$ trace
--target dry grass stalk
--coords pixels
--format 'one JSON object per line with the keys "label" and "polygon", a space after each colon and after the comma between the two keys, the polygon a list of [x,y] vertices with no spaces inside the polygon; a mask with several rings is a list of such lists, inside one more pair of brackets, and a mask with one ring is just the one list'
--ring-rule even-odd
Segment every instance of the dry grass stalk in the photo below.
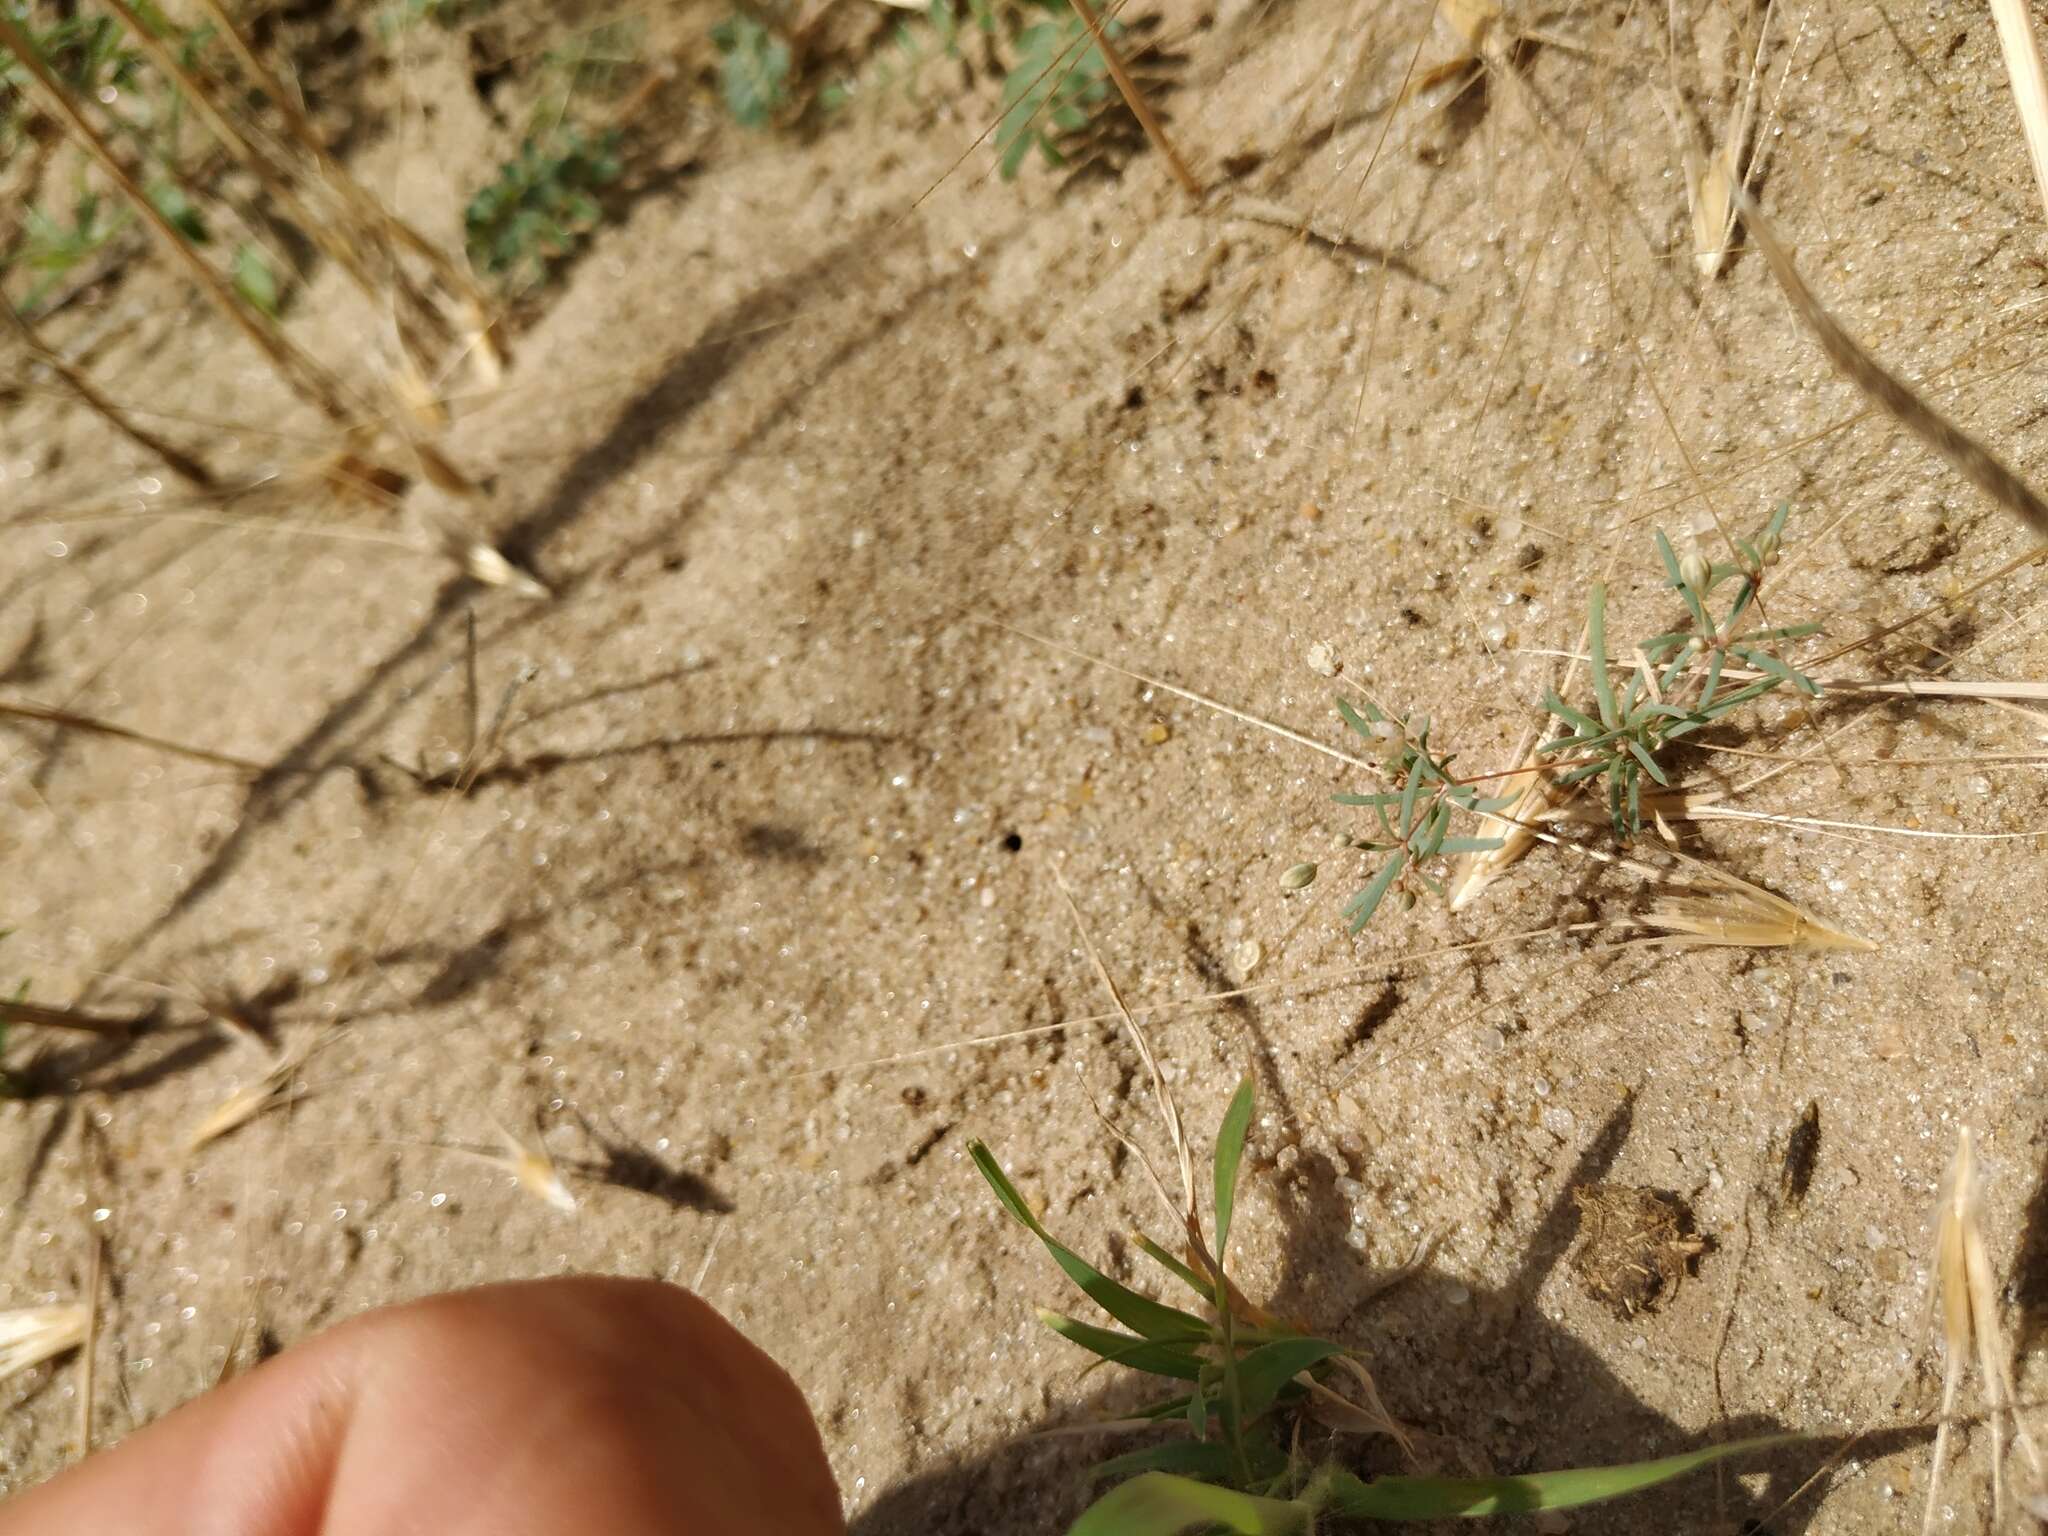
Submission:
{"label": "dry grass stalk", "polygon": [[[214,90],[187,68],[125,0],[105,1],[159,72],[175,83],[206,127],[237,161],[250,171],[284,213],[322,252],[337,264],[367,296],[376,297],[380,287],[360,249],[348,237],[341,221],[316,214],[298,195],[289,172],[216,106]],[[400,293],[416,299],[415,308],[445,337],[452,335],[452,328],[402,282],[391,282]]]}
{"label": "dry grass stalk", "polygon": [[2031,164],[2044,207],[2048,212],[2048,81],[2027,0],[1989,0]]}
{"label": "dry grass stalk", "polygon": [[1729,123],[1717,149],[1708,157],[1702,158],[1695,149],[1687,154],[1687,174],[1696,264],[1703,278],[1711,281],[1726,267],[1735,220],[1734,191],[1744,180],[1744,150],[1749,134],[1754,105],[1754,75],[1750,86],[1732,106]]}
{"label": "dry grass stalk", "polygon": [[0,1381],[74,1348],[83,1342],[89,1325],[90,1309],[87,1305],[76,1303],[0,1311]]}
{"label": "dry grass stalk", "polygon": [[[218,0],[197,0],[200,7],[260,92],[271,102],[292,137],[317,167],[325,186],[352,210],[361,228],[381,242],[396,242],[427,264],[435,279],[453,300],[484,383],[494,385],[502,363],[491,339],[490,304],[472,277],[451,256],[381,204],[333,158],[287,86],[254,51]],[[396,271],[395,259],[388,264]]]}
{"label": "dry grass stalk", "polygon": [[1106,32],[1090,0],[1070,0],[1071,6],[1087,28],[1121,95],[1155,150],[1166,162],[1172,175],[1198,206],[1205,200],[1205,190],[1180,155],[1152,110],[1142,90],[1132,76],[1118,48]]}
{"label": "dry grass stalk", "polygon": [[267,773],[268,765],[243,758],[154,737],[116,724],[70,711],[14,701],[0,702],[0,718],[40,723],[129,742],[193,761],[255,774]]}
{"label": "dry grass stalk", "polygon": [[2018,1413],[2009,1353],[1998,1322],[1998,1286],[1993,1276],[1982,1232],[1981,1188],[1970,1127],[1959,1130],[1957,1148],[1941,1184],[1933,1273],[1941,1312],[1945,1362],[1939,1421],[1922,1534],[1932,1533],[1960,1380],[1969,1356],[1975,1352],[1992,1438],[1993,1528],[2000,1526],[2003,1516],[2004,1423],[2009,1418],[2038,1484],[2048,1475],[2039,1449]]}
{"label": "dry grass stalk", "polygon": [[217,271],[197,254],[120,161],[105,138],[84,115],[41,58],[25,32],[6,10],[0,10],[0,42],[12,50],[46,105],[103,170],[177,266],[182,267],[226,318],[262,351],[285,378],[333,421],[345,424],[351,419],[340,384],[324,367],[288,340],[268,318],[244,303]]}
{"label": "dry grass stalk", "polygon": [[89,1233],[90,1255],[85,1303],[86,1319],[80,1342],[78,1397],[78,1455],[81,1460],[90,1455],[93,1449],[96,1349],[99,1319],[98,1309],[105,1244],[98,1231]]}
{"label": "dry grass stalk", "polygon": [[[1702,154],[1691,126],[1678,128],[1686,142],[1683,156],[1696,265],[1703,279],[1710,282],[1726,268],[1736,216],[1734,193],[1745,184],[1751,169],[1745,155],[1754,124],[1756,101],[1771,13],[1766,7],[1744,86],[1730,103],[1728,120],[1719,141],[1708,154]],[[1674,78],[1672,89],[1678,114],[1686,113]]]}
{"label": "dry grass stalk", "polygon": [[1746,189],[1734,188],[1737,207],[1748,231],[1795,310],[1838,369],[1885,410],[1944,459],[1958,473],[1996,503],[2020,519],[2039,537],[2048,538],[2048,504],[1988,449],[1936,412],[1924,399],[1884,367],[1840,326],[1805,284],[1767,217]]}
{"label": "dry grass stalk", "polygon": [[1787,948],[1821,951],[1873,951],[1875,943],[1836,927],[1791,902],[1727,872],[1679,854],[1682,864],[1700,873],[1709,888],[1706,892],[1676,892],[1660,896],[1638,921],[1700,944],[1713,946]]}
{"label": "dry grass stalk", "polygon": [[156,1022],[152,1014],[120,1015],[97,1014],[84,1009],[32,1003],[21,999],[0,999],[0,1024],[23,1024],[116,1038],[123,1038],[152,1029]]}
{"label": "dry grass stalk", "polygon": [[530,1146],[501,1124],[493,1122],[503,1150],[495,1154],[464,1148],[451,1149],[510,1175],[523,1191],[558,1211],[572,1215],[578,1208],[576,1199],[544,1146],[538,1143]]}
{"label": "dry grass stalk", "polygon": [[0,312],[31,355],[55,372],[88,408],[124,437],[162,461],[175,474],[200,490],[215,488],[218,479],[201,460],[135,423],[123,410],[102,394],[87,373],[41,340],[33,325],[0,293]]}
{"label": "dry grass stalk", "polygon": [[536,577],[514,564],[497,549],[462,530],[443,524],[437,527],[441,551],[456,561],[471,578],[485,585],[506,588],[522,596],[537,599],[547,599],[553,596],[552,590]]}

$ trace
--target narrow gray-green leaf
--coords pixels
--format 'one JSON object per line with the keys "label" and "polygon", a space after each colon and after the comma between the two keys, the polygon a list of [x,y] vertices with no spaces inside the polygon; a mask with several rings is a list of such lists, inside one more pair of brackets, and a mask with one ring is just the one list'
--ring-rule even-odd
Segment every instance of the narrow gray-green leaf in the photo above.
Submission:
{"label": "narrow gray-green leaf", "polygon": [[1214,1442],[1175,1440],[1113,1458],[1090,1469],[1090,1476],[1099,1481],[1116,1480],[1147,1472],[1170,1473],[1209,1482],[1225,1478],[1232,1470],[1230,1456],[1225,1447]]}
{"label": "narrow gray-green leaf", "polygon": [[1605,614],[1606,590],[1605,583],[1597,582],[1592,587],[1588,610],[1589,656],[1589,672],[1603,723],[1610,730],[1617,726],[1620,718],[1608,669],[1608,657],[1605,638]]}
{"label": "narrow gray-green leaf", "polygon": [[1346,914],[1350,920],[1350,931],[1355,933],[1361,930],[1370,919],[1406,862],[1406,850],[1398,848],[1391,855],[1387,864],[1347,907]]}

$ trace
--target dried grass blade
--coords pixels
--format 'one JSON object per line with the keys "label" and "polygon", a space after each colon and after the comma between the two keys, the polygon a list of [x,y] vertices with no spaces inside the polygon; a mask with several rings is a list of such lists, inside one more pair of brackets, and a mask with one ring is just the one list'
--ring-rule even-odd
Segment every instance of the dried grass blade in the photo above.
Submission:
{"label": "dried grass blade", "polygon": [[1136,1021],[1106,967],[1059,871],[1053,868],[1054,880],[1074,921],[1089,958],[1148,1071],[1172,1147],[1176,1155],[1183,1197],[1174,1214],[1187,1225],[1191,1239],[1200,1232],[1192,1154],[1175,1100],[1149,1040]]}

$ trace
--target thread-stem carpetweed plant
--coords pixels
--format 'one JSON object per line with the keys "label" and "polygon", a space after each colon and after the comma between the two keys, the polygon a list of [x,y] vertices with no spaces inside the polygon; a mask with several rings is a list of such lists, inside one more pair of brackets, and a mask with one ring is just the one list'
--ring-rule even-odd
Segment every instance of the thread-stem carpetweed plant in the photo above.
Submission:
{"label": "thread-stem carpetweed plant", "polygon": [[[1383,791],[1335,796],[1341,804],[1371,808],[1377,821],[1376,835],[1351,839],[1351,844],[1385,858],[1343,911],[1354,933],[1369,921],[1391,891],[1403,907],[1413,906],[1418,888],[1447,894],[1423,865],[1443,855],[1502,855],[1511,836],[1524,845],[1533,831],[1529,821],[1584,786],[1604,782],[1609,822],[1618,841],[1630,841],[1644,821],[1643,779],[1670,790],[1669,750],[1676,742],[1784,687],[1817,697],[1821,686],[1778,656],[1777,646],[1818,633],[1819,624],[1749,625],[1764,614],[1760,595],[1765,572],[1778,558],[1791,506],[1780,504],[1754,539],[1730,538],[1732,559],[1716,563],[1696,548],[1681,556],[1661,530],[1654,537],[1668,583],[1686,607],[1688,625],[1638,642],[1626,652],[1627,675],[1619,679],[1608,646],[1607,586],[1595,583],[1588,602],[1587,639],[1591,699],[1582,707],[1567,702],[1554,687],[1545,690],[1544,709],[1563,728],[1506,774],[1461,779],[1451,772],[1451,756],[1431,748],[1427,715],[1398,719],[1369,701],[1360,708],[1340,699],[1338,707],[1347,724],[1376,750]],[[1460,813],[1478,819],[1476,835],[1451,835]]]}
{"label": "thread-stem carpetweed plant", "polygon": [[1444,896],[1444,887],[1424,871],[1423,864],[1440,856],[1499,849],[1501,837],[1450,837],[1452,818],[1460,812],[1481,816],[1506,810],[1520,794],[1482,796],[1479,785],[1459,782],[1450,772],[1450,757],[1436,757],[1429,744],[1430,718],[1419,713],[1397,721],[1369,700],[1360,708],[1340,699],[1337,707],[1348,725],[1379,752],[1381,777],[1393,788],[1371,794],[1339,793],[1337,802],[1373,810],[1379,836],[1352,839],[1353,846],[1386,856],[1384,864],[1343,910],[1352,932],[1362,929],[1392,889],[1403,908],[1414,906],[1416,884]]}
{"label": "thread-stem carpetweed plant", "polygon": [[[1714,563],[1696,549],[1680,558],[1661,529],[1654,537],[1669,582],[1686,605],[1693,627],[1657,635],[1634,646],[1627,682],[1617,691],[1606,644],[1605,583],[1595,583],[1588,605],[1589,671],[1596,715],[1567,704],[1554,689],[1546,690],[1545,707],[1566,729],[1538,749],[1543,756],[1558,755],[1556,781],[1565,788],[1596,779],[1605,780],[1610,820],[1618,840],[1628,841],[1642,828],[1641,785],[1644,774],[1664,789],[1672,782],[1660,756],[1671,743],[1786,685],[1816,697],[1820,686],[1773,654],[1773,645],[1818,633],[1819,624],[1743,628],[1750,611],[1762,612],[1757,598],[1765,568],[1777,558],[1790,505],[1781,502],[1756,540],[1731,539],[1737,560]],[[1754,681],[1723,692],[1722,675],[1731,658],[1761,675]],[[1725,612],[1716,620],[1709,606],[1716,593],[1731,582],[1735,589]]]}

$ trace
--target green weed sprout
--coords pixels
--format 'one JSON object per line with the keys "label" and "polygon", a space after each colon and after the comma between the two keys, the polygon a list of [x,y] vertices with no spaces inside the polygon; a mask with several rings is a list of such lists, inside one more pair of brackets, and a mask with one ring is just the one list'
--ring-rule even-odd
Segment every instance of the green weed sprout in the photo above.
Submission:
{"label": "green weed sprout", "polygon": [[742,126],[757,127],[766,123],[787,104],[792,57],[789,44],[757,18],[737,11],[713,30],[712,39],[721,57],[722,89],[728,109]]}
{"label": "green weed sprout", "polygon": [[1292,1415],[1304,1406],[1311,1390],[1300,1378],[1316,1379],[1347,1351],[1332,1341],[1302,1335],[1260,1317],[1255,1322],[1223,1272],[1239,1170],[1254,1104],[1250,1078],[1240,1084],[1225,1115],[1214,1156],[1215,1260],[1191,1243],[1190,1262],[1184,1262],[1147,1237],[1139,1239],[1143,1251],[1193,1292],[1213,1318],[1159,1302],[1104,1275],[1054,1238],[1029,1208],[984,1144],[972,1142],[969,1154],[1005,1209],[1038,1238],[1069,1278],[1126,1332],[1102,1327],[1045,1309],[1037,1314],[1045,1325],[1099,1357],[1187,1385],[1187,1389],[1145,1408],[1137,1415],[1162,1424],[1185,1423],[1193,1436],[1117,1458],[1097,1470],[1106,1477],[1158,1470],[1266,1493],[1287,1485],[1292,1477],[1285,1435]]}
{"label": "green weed sprout", "polygon": [[1235,1532],[1239,1536],[1309,1536],[1320,1515],[1407,1522],[1458,1516],[1562,1509],[1639,1491],[1775,1440],[1740,1441],[1637,1464],[1485,1479],[1390,1475],[1367,1480],[1335,1467],[1309,1472],[1292,1450],[1294,1419],[1318,1404],[1333,1402],[1399,1436],[1372,1393],[1369,1414],[1321,1384],[1331,1368],[1348,1366],[1354,1379],[1370,1384],[1362,1364],[1341,1344],[1292,1331],[1248,1306],[1223,1270],[1239,1173],[1254,1107],[1254,1086],[1248,1077],[1238,1087],[1224,1116],[1213,1156],[1215,1259],[1195,1240],[1188,1264],[1142,1236],[1140,1248],[1195,1294],[1201,1313],[1159,1302],[1104,1275],[1048,1233],[983,1142],[970,1143],[970,1156],[1006,1211],[1039,1240],[1068,1278],[1120,1328],[1108,1328],[1042,1309],[1041,1322],[1106,1363],[1121,1365],[1186,1386],[1134,1415],[1163,1427],[1185,1425],[1190,1434],[1106,1461],[1095,1469],[1098,1478],[1128,1478],[1090,1506],[1068,1536],[1174,1536],[1190,1530]]}
{"label": "green weed sprout", "polygon": [[[1606,648],[1605,584],[1593,586],[1588,612],[1590,670],[1596,716],[1566,704],[1553,690],[1546,691],[1545,706],[1567,731],[1539,747],[1540,754],[1571,753],[1574,760],[1556,778],[1564,787],[1604,777],[1615,837],[1628,842],[1641,828],[1641,783],[1644,775],[1667,789],[1671,782],[1659,759],[1667,745],[1788,684],[1811,697],[1820,694],[1819,686],[1772,653],[1771,644],[1817,634],[1820,624],[1741,628],[1755,601],[1765,567],[1776,559],[1791,506],[1781,502],[1756,540],[1734,540],[1737,563],[1713,563],[1695,552],[1681,561],[1661,529],[1654,537],[1669,581],[1686,605],[1694,627],[1655,636],[1635,648],[1636,663],[1623,688],[1617,693]],[[1762,675],[1755,682],[1723,692],[1721,678],[1730,658]],[[1717,590],[1732,582],[1735,590],[1726,612],[1716,621],[1708,607]]]}
{"label": "green weed sprout", "polygon": [[[1047,165],[1057,167],[1066,163],[1057,143],[1065,136],[1082,130],[1112,101],[1116,90],[1100,48],[1079,46],[1088,33],[1084,22],[1059,0],[1045,6],[1060,11],[1059,16],[1029,25],[1016,35],[1017,61],[1005,76],[1002,115],[994,137],[1001,177],[1012,180],[1031,149],[1036,146]],[[1113,39],[1123,34],[1118,23],[1108,22],[1103,30]]]}
{"label": "green weed sprout", "polygon": [[467,249],[476,266],[518,288],[530,287],[551,275],[556,266],[580,247],[603,216],[596,194],[616,181],[621,173],[616,130],[591,137],[572,125],[545,137],[524,139],[517,156],[501,167],[497,179],[473,196],[464,214]]}
{"label": "green weed sprout", "polygon": [[1352,933],[1362,930],[1390,891],[1398,886],[1403,907],[1414,905],[1413,884],[1422,884],[1441,898],[1444,887],[1421,868],[1425,862],[1440,856],[1487,851],[1504,845],[1501,837],[1449,836],[1453,816],[1461,812],[1480,816],[1513,806],[1520,794],[1484,797],[1476,785],[1458,782],[1450,773],[1451,757],[1435,757],[1428,742],[1430,723],[1426,714],[1396,722],[1367,700],[1361,710],[1340,698],[1338,710],[1352,730],[1381,753],[1382,775],[1395,788],[1374,794],[1339,793],[1336,802],[1373,809],[1381,837],[1355,840],[1353,845],[1388,855],[1383,866],[1343,909]]}

